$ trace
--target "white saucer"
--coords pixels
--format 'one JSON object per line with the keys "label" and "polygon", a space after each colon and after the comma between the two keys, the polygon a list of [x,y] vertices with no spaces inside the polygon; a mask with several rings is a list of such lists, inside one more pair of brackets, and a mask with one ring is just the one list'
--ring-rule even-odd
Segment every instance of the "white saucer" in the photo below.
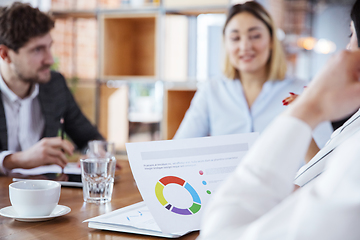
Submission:
{"label": "white saucer", "polygon": [[46,221],[57,217],[62,216],[70,212],[71,210],[69,207],[61,205],[57,205],[51,214],[47,216],[26,217],[19,216],[12,206],[10,206],[0,209],[0,215],[3,215],[1,216],[12,218],[19,221],[28,222],[33,222]]}

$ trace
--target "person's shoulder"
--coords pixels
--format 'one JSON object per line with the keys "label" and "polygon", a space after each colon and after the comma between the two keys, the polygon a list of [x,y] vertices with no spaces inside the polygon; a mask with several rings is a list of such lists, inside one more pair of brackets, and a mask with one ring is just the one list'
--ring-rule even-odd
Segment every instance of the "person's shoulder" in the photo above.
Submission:
{"label": "person's shoulder", "polygon": [[61,73],[55,71],[51,71],[51,76],[50,80],[46,83],[39,84],[39,90],[41,94],[51,95],[54,94],[59,94],[65,91],[67,87],[66,81],[64,77]]}
{"label": "person's shoulder", "polygon": [[44,85],[46,87],[57,86],[66,85],[66,81],[64,76],[60,73],[56,71],[51,71],[51,77],[49,81],[50,82],[48,82],[44,84],[41,85]]}
{"label": "person's shoulder", "polygon": [[50,83],[51,81],[54,82],[65,82],[65,77],[59,72],[55,71],[51,71],[51,78]]}

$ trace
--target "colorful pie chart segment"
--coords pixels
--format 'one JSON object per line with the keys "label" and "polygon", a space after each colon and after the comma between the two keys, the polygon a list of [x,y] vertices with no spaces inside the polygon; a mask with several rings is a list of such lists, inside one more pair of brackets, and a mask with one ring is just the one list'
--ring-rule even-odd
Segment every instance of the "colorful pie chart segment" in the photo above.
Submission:
{"label": "colorful pie chart segment", "polygon": [[[158,200],[166,209],[174,213],[182,215],[191,215],[197,213],[201,208],[201,201],[199,196],[195,189],[188,183],[184,180],[178,177],[174,176],[168,176],[161,178],[156,184],[155,189],[155,193]],[[176,184],[181,186],[185,188],[190,194],[192,196],[193,202],[192,206],[191,206],[187,209],[178,208],[174,206],[166,200],[163,193],[164,189],[168,184]]]}

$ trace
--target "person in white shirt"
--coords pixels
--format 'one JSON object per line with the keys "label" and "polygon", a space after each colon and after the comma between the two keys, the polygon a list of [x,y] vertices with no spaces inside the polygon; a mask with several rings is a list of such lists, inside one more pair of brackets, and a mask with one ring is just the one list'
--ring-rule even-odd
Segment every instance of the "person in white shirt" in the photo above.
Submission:
{"label": "person in white shirt", "polygon": [[[259,3],[250,1],[243,4],[233,5],[229,10],[226,22],[223,29],[223,36],[226,56],[225,63],[224,76],[207,81],[196,93],[182,122],[174,137],[176,139],[195,137],[213,136],[240,133],[255,132],[262,132],[273,119],[287,108],[281,102],[290,92],[301,93],[306,85],[306,81],[286,77],[286,60],[280,43],[276,35],[276,27],[270,15]],[[333,130],[329,122],[324,122],[317,127],[313,134],[317,145],[322,148],[328,140]],[[315,155],[310,153],[309,160]]]}
{"label": "person in white shirt", "polygon": [[[325,164],[326,171],[308,184],[294,192],[293,181],[301,158],[305,155],[311,139],[311,132],[319,123],[329,120],[338,120],[348,115],[360,107],[360,50],[352,51],[343,51],[331,58],[325,67],[310,84],[305,92],[280,116],[272,122],[254,145],[234,172],[224,183],[215,194],[205,209],[199,240],[218,239],[238,239],[247,240],[282,239],[287,240],[296,239],[300,240],[317,239],[335,240],[342,239],[350,240],[360,239],[360,147],[360,131],[355,132],[335,148]],[[359,4],[360,0],[355,3]]]}

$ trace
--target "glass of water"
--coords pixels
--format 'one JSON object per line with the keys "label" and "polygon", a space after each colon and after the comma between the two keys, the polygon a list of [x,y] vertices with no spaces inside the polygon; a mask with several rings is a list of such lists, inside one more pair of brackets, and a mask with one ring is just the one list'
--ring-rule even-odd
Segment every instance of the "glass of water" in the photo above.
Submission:
{"label": "glass of water", "polygon": [[83,193],[84,201],[94,203],[105,203],[111,201],[112,194],[113,190],[114,178],[116,163],[116,159],[112,157],[99,158],[93,157],[94,158],[80,159],[81,165],[82,177],[83,189]]}

